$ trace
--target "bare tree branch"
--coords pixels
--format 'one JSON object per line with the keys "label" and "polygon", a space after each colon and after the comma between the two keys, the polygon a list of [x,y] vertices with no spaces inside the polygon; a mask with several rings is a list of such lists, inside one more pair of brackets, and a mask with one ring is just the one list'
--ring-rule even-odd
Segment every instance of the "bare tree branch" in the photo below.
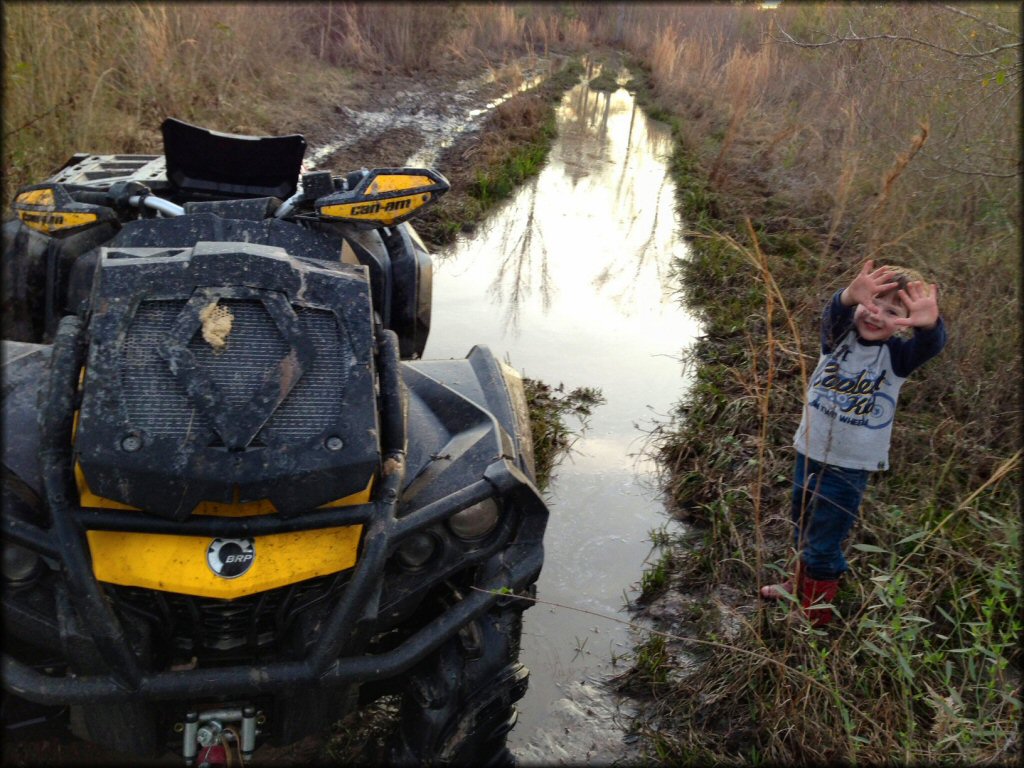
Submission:
{"label": "bare tree branch", "polygon": [[819,48],[853,42],[864,42],[876,40],[887,40],[908,42],[937,50],[959,58],[974,59],[989,56],[1005,50],[1020,48],[1024,45],[1020,42],[1011,43],[995,47],[986,51],[971,53],[953,50],[926,40],[903,35],[887,34],[882,34],[862,36],[856,34],[852,29],[849,36],[840,37],[835,35],[830,35],[830,39],[821,43],[810,43],[797,40],[790,35],[780,24],[776,23],[776,27],[786,39],[782,40],[772,37],[778,42],[788,43],[803,48]]}
{"label": "bare tree branch", "polygon": [[992,178],[1014,178],[1024,174],[1024,170],[1018,160],[1017,170],[1009,173],[978,169],[968,169],[949,165],[940,161],[936,155],[928,155],[927,159],[936,166],[948,172],[964,175],[975,176],[980,176]]}
{"label": "bare tree branch", "polygon": [[999,25],[976,16],[956,7],[940,3],[940,7],[948,11],[971,19],[989,28],[1011,36],[1018,36],[1014,32]]}

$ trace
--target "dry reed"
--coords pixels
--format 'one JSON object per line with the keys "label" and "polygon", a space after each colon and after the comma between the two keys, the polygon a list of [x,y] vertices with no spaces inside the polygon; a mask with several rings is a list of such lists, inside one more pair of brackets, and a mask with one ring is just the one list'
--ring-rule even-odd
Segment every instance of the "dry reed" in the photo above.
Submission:
{"label": "dry reed", "polygon": [[[72,150],[139,151],[154,149],[156,123],[162,115],[214,118],[213,127],[236,131],[273,123],[272,104],[314,89],[327,66],[425,72],[456,59],[502,61],[510,54],[575,50],[593,41],[623,45],[644,64],[663,107],[679,116],[677,134],[686,151],[684,198],[690,226],[705,232],[704,253],[689,266],[687,292],[709,315],[694,389],[679,409],[687,424],[665,452],[670,492],[709,522],[707,541],[679,556],[674,585],[716,588],[724,580],[752,591],[770,563],[791,557],[771,510],[786,494],[787,450],[806,373],[802,339],[813,339],[821,295],[840,285],[872,250],[918,269],[940,284],[940,305],[953,333],[940,362],[904,388],[891,459],[902,470],[880,479],[868,499],[860,533],[868,547],[851,558],[860,577],[846,592],[847,632],[832,640],[786,631],[763,610],[745,624],[756,652],[821,676],[831,690],[874,705],[870,720],[856,721],[842,699],[768,664],[737,665],[733,656],[714,656],[703,672],[674,686],[667,720],[686,727],[651,734],[652,741],[674,737],[672,757],[815,762],[838,759],[1000,760],[999,738],[1021,707],[1006,663],[1019,636],[1020,591],[1012,561],[1021,498],[1009,480],[1018,461],[1020,390],[1007,374],[1020,369],[1020,135],[1015,129],[1021,105],[1020,17],[1010,4],[955,7],[908,4],[784,4],[773,13],[737,4],[472,4],[344,3],[277,5],[171,4],[6,3],[4,12],[4,188],[48,174]],[[761,721],[751,726],[729,701],[739,701]]]}
{"label": "dry reed", "polygon": [[[853,569],[839,598],[839,633],[817,636],[780,621],[782,614],[731,598],[730,622],[742,625],[742,644],[809,671],[873,715],[874,724],[856,716],[840,699],[721,653],[696,670],[677,663],[672,647],[637,651],[636,678],[656,691],[661,729],[647,733],[663,760],[774,762],[1004,760],[1015,754],[1005,741],[1019,715],[1019,580],[1014,578],[1021,494],[1010,481],[1019,466],[1020,390],[1005,386],[1007,373],[1020,367],[1019,288],[1019,139],[1005,140],[1020,108],[1019,17],[1001,14],[1006,5],[960,14],[914,6],[788,5],[771,14],[740,6],[632,6],[625,40],[649,69],[655,93],[679,119],[681,206],[697,236],[692,257],[681,266],[685,294],[704,316],[707,335],[693,352],[696,383],[679,407],[678,433],[657,433],[668,488],[681,514],[704,526],[697,538],[674,547],[666,587],[712,595],[756,594],[757,583],[793,563],[786,509],[789,447],[802,400],[806,362],[823,302],[873,251],[936,280],[951,338],[940,360],[915,375],[902,392],[890,460],[897,469],[873,481],[849,557]],[[720,43],[683,72],[681,52],[708,49],[712,40]],[[745,71],[757,85],[746,92],[738,78]],[[647,44],[671,36],[676,48]],[[711,621],[709,632],[731,625]]]}

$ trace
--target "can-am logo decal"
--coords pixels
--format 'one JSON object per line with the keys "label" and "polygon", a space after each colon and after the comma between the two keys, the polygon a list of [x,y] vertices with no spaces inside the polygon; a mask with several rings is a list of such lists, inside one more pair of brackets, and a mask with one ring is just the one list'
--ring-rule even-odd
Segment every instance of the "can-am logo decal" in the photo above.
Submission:
{"label": "can-am logo decal", "polygon": [[247,572],[252,566],[255,556],[254,543],[252,539],[229,539],[217,538],[212,541],[207,552],[207,561],[212,571],[218,576],[228,579],[236,578]]}

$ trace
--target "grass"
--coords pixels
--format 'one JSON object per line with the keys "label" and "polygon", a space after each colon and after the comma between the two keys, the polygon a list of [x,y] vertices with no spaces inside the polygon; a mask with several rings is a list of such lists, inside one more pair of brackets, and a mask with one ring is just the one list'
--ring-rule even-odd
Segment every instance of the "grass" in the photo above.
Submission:
{"label": "grass", "polygon": [[[705,335],[691,352],[695,381],[655,443],[669,501],[697,532],[673,542],[647,578],[650,598],[665,590],[686,590],[714,603],[734,634],[726,648],[709,644],[700,666],[683,664],[683,642],[660,635],[640,647],[629,685],[654,697],[638,726],[650,758],[667,762],[1005,762],[1019,757],[1021,596],[1019,572],[1020,386],[1009,372],[1020,371],[1020,139],[1020,17],[1017,5],[785,4],[769,13],[751,4],[264,4],[258,14],[237,3],[114,4],[4,3],[3,193],[49,174],[75,150],[145,152],[159,148],[156,126],[166,113],[232,133],[276,133],[357,86],[361,72],[424,72],[525,54],[574,54],[601,42],[626,49],[638,63],[634,87],[648,113],[671,124],[677,147],[670,161],[692,256],[676,265],[681,294],[702,319]],[[793,565],[784,515],[791,461],[789,447],[809,365],[816,359],[815,323],[825,297],[846,282],[868,255],[919,269],[940,284],[940,305],[953,333],[941,358],[916,374],[903,390],[890,459],[895,469],[873,480],[849,555],[852,571],[836,602],[842,618],[826,634],[794,621],[785,607],[735,600]],[[494,114],[494,144],[460,145],[450,161],[467,170],[441,204],[460,203],[437,222],[438,240],[470,226],[543,162],[552,100],[565,89],[553,78],[548,97],[526,96]],[[587,401],[542,385],[533,395],[556,416],[586,415]],[[554,418],[537,434],[554,456],[572,448],[572,432]],[[726,630],[702,619],[699,635]]]}
{"label": "grass", "polygon": [[[554,469],[572,450],[574,443],[586,428],[593,409],[605,403],[603,395],[599,389],[588,387],[578,387],[566,392],[564,385],[552,386],[536,379],[524,378],[524,383],[528,409],[530,413],[538,487],[543,490],[549,485]],[[572,428],[567,420],[571,416],[579,425],[577,429]]]}
{"label": "grass", "polygon": [[525,54],[567,56],[587,45],[587,30],[576,14],[563,7],[420,3],[261,3],[258,14],[246,3],[38,3],[13,1],[4,4],[3,207],[17,188],[49,175],[76,151],[140,153],[160,151],[159,123],[168,115],[230,133],[268,135],[307,130],[310,117],[329,121],[332,108],[358,97],[363,74],[434,74],[470,68],[478,72]]}
{"label": "grass", "polygon": [[[749,7],[679,9],[692,31],[683,35],[667,9],[637,9],[635,53],[645,64],[634,86],[672,122],[677,145],[672,164],[692,256],[677,265],[681,293],[704,322],[705,335],[690,353],[696,381],[654,446],[676,514],[688,520],[701,540],[674,542],[668,571],[660,560],[647,578],[661,588],[729,600],[723,626],[739,627],[728,649],[713,649],[696,669],[683,662],[683,643],[670,642],[662,662],[674,675],[641,660],[623,682],[651,697],[639,724],[649,757],[666,762],[1007,762],[1019,756],[1021,592],[1019,573],[1019,386],[1005,387],[1005,371],[1020,367],[1019,332],[1019,194],[1012,169],[1020,146],[1006,146],[1006,183],[993,171],[984,193],[971,175],[949,173],[959,140],[936,124],[954,119],[982,145],[1013,121],[1014,99],[982,122],[966,111],[987,95],[946,78],[958,72],[965,82],[974,63],[957,55],[927,56],[913,44],[900,49],[900,65],[929,75],[904,81],[883,70],[884,45],[811,49],[768,42],[785,30],[903,29],[903,19],[877,10],[798,7],[768,19]],[[784,606],[758,604],[757,588],[793,568],[787,519],[791,447],[808,370],[818,357],[816,323],[825,299],[845,283],[868,255],[918,268],[940,284],[940,302],[952,339],[940,358],[914,374],[901,396],[889,472],[873,478],[848,552],[851,570],[835,603],[841,616],[828,631],[810,629]],[[1015,19],[994,9],[984,18],[932,17],[914,33],[953,50],[958,37],[998,36]],[[651,45],[655,11],[664,36],[676,35],[674,45]],[[969,199],[987,198],[984,225]],[[707,91],[722,95],[719,106],[706,101]],[[743,88],[738,72],[745,71],[754,88]],[[1020,77],[1012,62],[1005,62],[1007,77]],[[915,118],[927,103],[931,120]]]}
{"label": "grass", "polygon": [[654,565],[645,569],[642,575],[640,585],[640,594],[636,601],[642,604],[650,601],[668,587],[669,577],[673,569],[673,552],[670,550],[663,553]]}
{"label": "grass", "polygon": [[617,90],[619,86],[615,74],[605,69],[598,76],[591,79],[588,84],[589,88],[593,91],[602,92],[613,92]]}
{"label": "grass", "polygon": [[326,89],[338,73],[318,67],[302,41],[302,28],[295,22],[294,8],[267,3],[255,14],[241,4],[163,4],[17,3],[4,4],[4,78],[3,141],[4,199],[18,186],[49,174],[75,151],[142,152],[160,149],[159,122],[168,115],[210,124],[221,130],[244,133],[264,128],[286,119],[287,111],[276,109],[279,101],[287,108],[305,100],[305,94]]}
{"label": "grass", "polygon": [[[903,459],[925,464],[899,465],[899,476],[882,478],[870,491],[850,558],[853,572],[837,602],[843,618],[828,636],[790,625],[786,608],[768,608],[749,601],[740,615],[746,629],[736,644],[777,657],[828,682],[833,693],[846,691],[855,706],[868,711],[874,702],[896,702],[868,721],[852,716],[851,707],[795,680],[757,674],[725,652],[669,691],[653,677],[659,731],[647,730],[653,752],[668,759],[734,760],[741,743],[770,761],[807,762],[841,759],[874,762],[895,754],[905,761],[948,759],[972,761],[1002,756],[1019,718],[1019,650],[1021,593],[1015,565],[1019,546],[1019,489],[1012,481],[1019,470],[1019,455],[1009,446],[976,445],[976,460],[987,461],[986,475],[960,468],[948,453],[938,459],[930,452],[951,428],[962,435],[975,425],[958,425],[911,411],[909,427],[895,439],[908,441]],[[679,429],[659,446],[667,485],[681,513],[706,534],[701,548],[680,544],[673,552],[674,572],[666,576],[661,562],[645,578],[661,588],[712,591],[733,587],[753,596],[760,584],[793,567],[784,515],[789,479],[788,441],[793,429],[791,403],[801,394],[815,334],[787,308],[803,299],[796,293],[781,299],[772,272],[759,271],[760,292],[735,280],[764,259],[726,235],[695,238],[693,262],[680,266],[708,320],[708,336],[693,350],[698,382],[679,408]],[[769,296],[781,306],[780,319],[768,316]],[[792,269],[792,259],[773,261],[776,269]],[[706,702],[709,690],[717,693],[710,707]],[[797,711],[785,701],[802,702]]]}
{"label": "grass", "polygon": [[[973,277],[988,286],[984,292],[950,279],[940,260],[954,258],[955,248],[952,253],[933,252],[930,265],[945,287],[943,312],[956,337],[977,343],[973,348],[952,341],[937,364],[915,375],[902,399],[894,441],[894,471],[873,481],[850,553],[851,573],[836,603],[842,616],[827,634],[795,623],[786,606],[765,606],[750,599],[737,610],[743,628],[734,645],[779,659],[786,670],[801,671],[823,685],[810,687],[804,678],[758,664],[738,663],[734,652],[714,649],[706,663],[671,686],[639,662],[635,675],[648,683],[653,702],[642,720],[650,756],[667,761],[816,763],[835,760],[864,762],[1007,761],[1020,750],[1015,735],[1020,716],[1020,666],[1019,493],[1015,427],[957,398],[957,393],[992,391],[1005,418],[1019,415],[1018,391],[999,391],[999,377],[981,361],[992,355],[1019,360],[1012,317],[1001,313],[998,297],[1018,286],[1016,260],[1001,260],[990,274],[979,270],[986,257],[972,253]],[[842,227],[817,225],[811,205],[782,232],[773,226],[771,209],[750,193],[764,178],[731,179],[723,175],[727,130],[709,146],[682,134],[674,164],[684,219],[691,223],[692,258],[678,266],[686,300],[705,318],[707,335],[692,351],[697,383],[679,404],[677,432],[656,446],[678,511],[706,534],[700,547],[677,545],[668,588],[705,594],[731,589],[753,596],[758,587],[793,566],[784,517],[791,458],[788,448],[808,371],[816,356],[814,321],[824,296],[844,284],[857,261],[839,259],[825,244]],[[881,175],[881,193],[915,161],[909,150]],[[995,325],[956,297],[959,288],[1002,318]],[[864,254],[879,240],[878,229],[864,227],[859,244]],[[1013,247],[1013,226],[1008,235],[999,248]],[[667,577],[655,567],[653,579],[663,584]]]}

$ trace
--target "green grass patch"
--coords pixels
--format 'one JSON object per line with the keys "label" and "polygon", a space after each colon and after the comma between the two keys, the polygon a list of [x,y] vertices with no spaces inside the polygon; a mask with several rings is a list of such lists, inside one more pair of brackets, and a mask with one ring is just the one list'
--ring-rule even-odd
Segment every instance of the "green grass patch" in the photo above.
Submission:
{"label": "green grass patch", "polygon": [[524,378],[524,384],[533,437],[534,454],[538,487],[543,490],[549,485],[555,467],[572,451],[573,446],[588,426],[588,420],[594,409],[606,402],[599,388],[579,387],[566,391],[564,385],[552,386],[539,380]]}
{"label": "green grass patch", "polygon": [[611,93],[617,90],[619,86],[615,75],[607,70],[603,70],[599,75],[591,79],[588,84],[589,88],[594,91],[605,92]]}
{"label": "green grass patch", "polygon": [[[652,443],[674,511],[701,535],[674,543],[642,574],[641,585],[653,598],[668,587],[739,603],[745,619],[724,648],[711,648],[695,672],[679,677],[667,673],[679,664],[670,647],[650,639],[638,644],[629,687],[646,680],[648,703],[636,724],[648,758],[661,763],[698,762],[1008,762],[1019,759],[1021,630],[1019,451],[996,417],[976,407],[984,390],[999,398],[1002,387],[982,362],[1001,349],[1007,360],[1012,336],[996,328],[1000,291],[986,271],[986,289],[969,295],[990,309],[960,319],[976,348],[960,347],[955,335],[941,359],[917,372],[904,388],[893,438],[892,471],[874,476],[847,553],[851,568],[835,601],[840,615],[827,630],[812,630],[785,605],[764,604],[755,597],[758,585],[777,580],[794,566],[788,521],[792,448],[805,386],[802,371],[812,369],[818,353],[818,323],[824,300],[841,285],[850,260],[841,263],[825,245],[827,218],[811,204],[799,212],[774,199],[764,178],[741,184],[713,184],[708,174],[723,137],[703,136],[677,122],[671,167],[691,254],[675,265],[681,295],[705,331],[686,361],[695,382],[675,408],[673,423]],[[723,637],[727,627],[708,618],[692,629],[696,638]],[[653,88],[639,75],[634,87],[659,110]],[[962,311],[964,297],[948,296],[946,306]],[[1008,267],[1000,280],[1011,286],[1020,278]],[[866,254],[865,242],[845,245]],[[974,380],[973,398],[961,377]],[[1009,401],[1005,413],[1020,411]]]}

